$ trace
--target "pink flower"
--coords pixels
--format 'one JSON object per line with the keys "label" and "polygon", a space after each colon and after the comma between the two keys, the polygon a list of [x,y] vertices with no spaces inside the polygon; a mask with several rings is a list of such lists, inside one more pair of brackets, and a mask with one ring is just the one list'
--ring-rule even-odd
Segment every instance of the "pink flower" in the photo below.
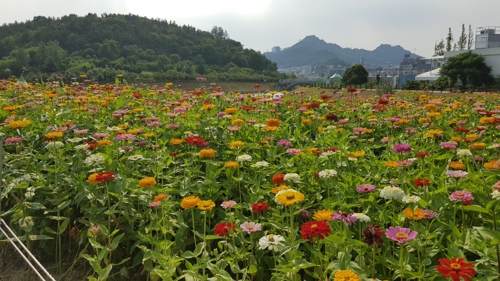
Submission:
{"label": "pink flower", "polygon": [[246,222],[242,224],[241,223],[240,228],[249,234],[253,233],[254,232],[262,230],[262,226],[260,224],[252,222]]}
{"label": "pink flower", "polygon": [[161,205],[161,201],[155,201],[151,202],[148,204],[150,208],[151,207],[157,207]]}
{"label": "pink flower", "polygon": [[474,199],[473,195],[469,192],[465,190],[460,190],[452,193],[449,198],[451,202],[452,201],[459,201],[465,204],[466,203],[472,203],[472,202]]}
{"label": "pink flower", "polygon": [[350,226],[356,223],[357,219],[357,217],[356,217],[351,213],[344,212],[339,210],[337,214],[333,214],[332,216],[332,220],[340,220],[344,223]]}
{"label": "pink flower", "polygon": [[291,148],[289,149],[288,150],[287,148],[286,153],[294,155],[301,154],[302,152],[302,150],[301,149]]}
{"label": "pink flower", "polygon": [[414,239],[415,239],[419,232],[413,231],[412,232],[410,228],[402,228],[398,226],[394,227],[389,227],[386,231],[385,233],[386,237],[401,244],[405,243]]}
{"label": "pink flower", "polygon": [[367,184],[360,184],[356,189],[357,192],[362,193],[366,193],[375,191],[376,189],[375,185]]}
{"label": "pink flower", "polygon": [[233,200],[228,200],[230,201],[226,201],[222,203],[221,204],[220,206],[225,209],[228,209],[236,205],[237,203]]}

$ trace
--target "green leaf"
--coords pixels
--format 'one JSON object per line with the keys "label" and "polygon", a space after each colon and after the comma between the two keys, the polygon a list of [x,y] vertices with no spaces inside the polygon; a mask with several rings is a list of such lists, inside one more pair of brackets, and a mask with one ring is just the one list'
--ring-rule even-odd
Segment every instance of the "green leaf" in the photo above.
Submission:
{"label": "green leaf", "polygon": [[497,231],[483,227],[473,227],[484,239],[489,240],[494,240],[492,239],[500,240],[500,231]]}
{"label": "green leaf", "polygon": [[487,209],[480,206],[474,205],[470,205],[466,206],[463,206],[464,211],[465,210],[468,210],[478,212],[485,213],[489,213],[489,211]]}

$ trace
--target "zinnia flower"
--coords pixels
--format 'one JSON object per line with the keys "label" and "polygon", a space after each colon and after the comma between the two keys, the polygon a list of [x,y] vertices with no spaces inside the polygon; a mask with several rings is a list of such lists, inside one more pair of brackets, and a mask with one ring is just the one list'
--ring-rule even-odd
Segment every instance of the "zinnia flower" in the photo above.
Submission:
{"label": "zinnia flower", "polygon": [[260,215],[263,211],[267,211],[269,207],[267,203],[263,202],[257,202],[253,204],[252,205],[252,211]]}
{"label": "zinnia flower", "polygon": [[404,216],[410,220],[414,220],[417,221],[423,219],[425,215],[421,208],[417,208],[415,209],[407,208],[403,211]]}
{"label": "zinnia flower", "polygon": [[333,214],[332,216],[332,220],[340,220],[344,223],[350,226],[357,222],[357,218],[351,213],[344,212],[339,210],[337,214]]}
{"label": "zinnia flower", "polygon": [[229,230],[230,228],[234,233],[236,230],[234,224],[224,222],[222,223],[217,224],[214,230],[215,235],[228,238],[230,237]]}
{"label": "zinnia flower", "polygon": [[283,236],[279,235],[276,235],[270,234],[268,235],[263,237],[259,239],[259,249],[261,250],[270,249],[268,250],[278,251],[283,247],[285,246],[282,242],[286,241],[285,240]]}
{"label": "zinnia flower", "polygon": [[372,192],[376,190],[376,189],[375,185],[367,184],[360,184],[356,189],[357,192],[362,193]]}
{"label": "zinnia flower", "polygon": [[190,196],[182,199],[181,206],[184,209],[188,209],[196,207],[198,203],[201,200],[196,196]]}
{"label": "zinnia flower", "polygon": [[445,174],[448,176],[452,177],[456,179],[464,178],[464,177],[468,176],[468,172],[463,171],[459,170],[447,170]]}
{"label": "zinnia flower", "polygon": [[417,187],[429,186],[430,184],[430,183],[429,179],[423,178],[419,178],[413,181],[413,185]]}
{"label": "zinnia flower", "polygon": [[324,221],[315,221],[311,222],[307,222],[301,227],[302,239],[309,240],[311,243],[315,237],[322,239],[330,234],[331,230],[328,224]]}
{"label": "zinnia flower", "polygon": [[286,181],[291,181],[296,183],[300,182],[300,176],[296,173],[288,173],[286,174],[285,174],[283,179]]}
{"label": "zinnia flower", "polygon": [[332,220],[332,216],[334,213],[333,211],[324,209],[322,210],[320,210],[314,213],[313,218],[314,220],[319,221],[330,221]]}
{"label": "zinnia flower", "polygon": [[336,272],[334,276],[334,281],[359,281],[361,280],[360,276],[351,270],[341,270],[337,272]]}
{"label": "zinnia flower", "polygon": [[405,243],[414,239],[418,234],[419,233],[415,231],[411,231],[411,229],[407,228],[402,228],[398,226],[394,227],[393,228],[392,226],[387,229],[385,234],[387,238],[388,238],[401,244]]}
{"label": "zinnia flower", "polygon": [[464,262],[464,258],[453,258],[449,259],[441,258],[439,261],[440,265],[437,265],[436,268],[440,274],[444,277],[451,277],[453,281],[460,281],[460,277],[467,281],[470,281],[475,276],[476,272],[472,263]]}
{"label": "zinnia flower", "polygon": [[224,167],[230,169],[237,168],[239,164],[238,163],[238,162],[233,161],[229,161],[225,163]]}
{"label": "zinnia flower", "polygon": [[227,209],[231,208],[237,204],[234,200],[230,200],[228,201],[222,202],[220,206],[225,209]]}
{"label": "zinnia flower", "polygon": [[289,206],[295,204],[295,203],[303,201],[305,197],[303,193],[300,192],[293,189],[288,189],[280,191],[276,194],[275,198],[276,202],[280,204],[285,206]]}
{"label": "zinnia flower", "polygon": [[277,185],[285,184],[287,182],[284,179],[285,174],[275,174],[272,178],[272,182]]}
{"label": "zinnia flower", "polygon": [[336,177],[338,173],[337,172],[336,170],[329,169],[325,169],[327,170],[320,171],[318,174],[320,178],[325,178]]}
{"label": "zinnia flower", "polygon": [[460,190],[452,193],[449,198],[451,202],[452,201],[459,201],[463,203],[465,205],[470,205],[474,199],[474,198],[471,193],[465,190]]}
{"label": "zinnia flower", "polygon": [[211,210],[215,207],[215,203],[211,200],[200,200],[197,205],[198,209],[202,211]]}
{"label": "zinnia flower", "polygon": [[400,200],[404,197],[405,193],[404,192],[401,188],[393,186],[387,186],[383,188],[380,193],[380,197],[381,197],[387,200],[392,199],[396,200]]}
{"label": "zinnia flower", "polygon": [[202,149],[199,153],[199,157],[202,158],[214,158],[215,156],[215,150],[211,149]]}
{"label": "zinnia flower", "polygon": [[156,185],[156,180],[152,177],[145,177],[139,181],[139,187],[142,188],[152,187],[152,186]]}
{"label": "zinnia flower", "polygon": [[262,226],[260,224],[252,222],[246,222],[240,225],[241,230],[242,229],[249,234],[253,233],[254,232],[262,230]]}
{"label": "zinnia flower", "polygon": [[410,145],[404,144],[397,144],[393,146],[392,151],[398,153],[406,153],[411,151],[412,150]]}
{"label": "zinnia flower", "polygon": [[367,244],[371,246],[374,242],[379,247],[380,247],[382,243],[382,239],[380,238],[386,233],[382,230],[381,230],[379,226],[375,225],[368,225],[363,232],[363,236],[365,239]]}

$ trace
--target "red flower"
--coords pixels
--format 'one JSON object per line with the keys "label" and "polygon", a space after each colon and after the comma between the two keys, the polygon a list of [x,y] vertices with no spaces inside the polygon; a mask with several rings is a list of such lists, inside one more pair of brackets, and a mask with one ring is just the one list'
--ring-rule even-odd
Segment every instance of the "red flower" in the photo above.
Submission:
{"label": "red flower", "polygon": [[455,128],[454,131],[454,132],[459,133],[466,133],[470,132],[470,130],[466,128],[462,127],[457,127],[459,128]]}
{"label": "red flower", "polygon": [[325,117],[325,119],[329,121],[333,121],[337,122],[338,120],[338,116],[336,114],[332,113],[328,113]]}
{"label": "red flower", "polygon": [[306,106],[307,109],[310,109],[319,108],[320,104],[316,102],[313,102]]}
{"label": "red flower", "polygon": [[205,142],[204,138],[199,136],[194,135],[190,135],[192,136],[189,136],[186,142],[195,146],[203,146],[203,145]]}
{"label": "red flower", "polygon": [[103,173],[99,173],[96,177],[96,181],[101,182],[99,183],[106,182],[116,179],[115,178],[115,176],[113,172],[101,172]]}
{"label": "red flower", "polygon": [[473,264],[471,263],[464,262],[464,258],[452,258],[451,260],[442,258],[438,262],[442,265],[437,265],[436,268],[440,274],[444,277],[451,277],[453,281],[460,281],[460,277],[463,277],[464,280],[469,281],[475,276],[476,272],[473,267]]}
{"label": "red flower", "polygon": [[428,179],[424,178],[419,178],[413,181],[414,186],[419,187],[428,186],[430,185],[430,181]]}
{"label": "red flower", "polygon": [[232,229],[233,232],[235,232],[235,225],[231,223],[225,223],[225,222],[217,224],[214,231],[215,235],[228,238],[230,237],[229,233],[229,229]]}
{"label": "red flower", "polygon": [[252,106],[247,105],[243,106],[240,108],[248,112],[249,111],[253,109],[255,107],[253,106]]}
{"label": "red flower", "polygon": [[86,143],[88,146],[88,150],[92,150],[96,148],[98,146],[98,142],[93,142],[94,141],[90,142],[86,142]]}
{"label": "red flower", "polygon": [[348,88],[347,91],[348,93],[352,93],[357,92],[357,89],[355,88]]}
{"label": "red flower", "polygon": [[380,247],[382,243],[382,239],[380,238],[386,233],[382,230],[380,230],[380,227],[376,225],[368,225],[362,233],[365,239],[367,244],[371,246],[374,242],[376,243],[378,247]]}
{"label": "red flower", "polygon": [[173,152],[169,154],[172,158],[173,157],[180,155],[180,152]]}
{"label": "red flower", "polygon": [[415,155],[415,157],[419,157],[423,158],[424,157],[429,156],[429,152],[417,152]]}
{"label": "red flower", "polygon": [[285,184],[287,182],[284,179],[285,174],[275,174],[272,178],[272,182],[277,185]]}
{"label": "red flower", "polygon": [[260,146],[264,146],[268,143],[266,142],[259,142],[259,143]]}
{"label": "red flower", "polygon": [[252,87],[255,89],[257,89],[261,88],[261,85],[260,84],[256,84]]}
{"label": "red flower", "polygon": [[313,155],[318,156],[322,155],[324,153],[320,151],[313,151],[313,153],[312,151]]}
{"label": "red flower", "polygon": [[134,93],[133,96],[133,98],[139,99],[143,97],[142,94],[136,93]]}
{"label": "red flower", "polygon": [[325,151],[330,152],[334,152],[338,151],[338,148],[330,147],[332,148],[326,148]]}
{"label": "red flower", "polygon": [[474,200],[466,200],[461,203],[465,206],[472,205],[473,201]]}
{"label": "red flower", "polygon": [[381,98],[378,100],[378,104],[382,105],[386,105],[389,104],[389,100]]}
{"label": "red flower", "polygon": [[321,94],[320,97],[320,99],[324,100],[328,100],[332,97],[329,95],[325,94]]}
{"label": "red flower", "polygon": [[328,224],[324,221],[315,221],[311,222],[307,222],[301,227],[302,239],[309,240],[311,243],[315,237],[322,239],[330,234],[331,230]]}
{"label": "red flower", "polygon": [[269,207],[267,203],[263,202],[257,202],[253,204],[252,205],[252,211],[260,215],[263,211],[267,211]]}

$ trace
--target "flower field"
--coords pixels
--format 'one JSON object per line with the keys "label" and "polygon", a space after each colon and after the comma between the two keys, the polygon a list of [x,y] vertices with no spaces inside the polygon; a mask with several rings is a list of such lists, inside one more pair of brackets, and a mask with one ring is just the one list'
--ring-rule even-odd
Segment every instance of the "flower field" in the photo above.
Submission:
{"label": "flower field", "polygon": [[499,280],[499,232],[496,219],[500,194],[500,97],[497,93],[432,95],[414,92],[360,98],[354,88],[343,93],[312,95],[302,92],[273,97],[271,92],[249,95],[199,89],[187,90],[170,85],[139,88],[83,83],[71,86],[50,83],[24,87],[0,80],[2,133],[4,137],[1,204],[2,216],[45,264],[53,264],[52,272],[60,277],[76,268],[84,268],[90,280],[326,280],[347,281],[370,280]]}

